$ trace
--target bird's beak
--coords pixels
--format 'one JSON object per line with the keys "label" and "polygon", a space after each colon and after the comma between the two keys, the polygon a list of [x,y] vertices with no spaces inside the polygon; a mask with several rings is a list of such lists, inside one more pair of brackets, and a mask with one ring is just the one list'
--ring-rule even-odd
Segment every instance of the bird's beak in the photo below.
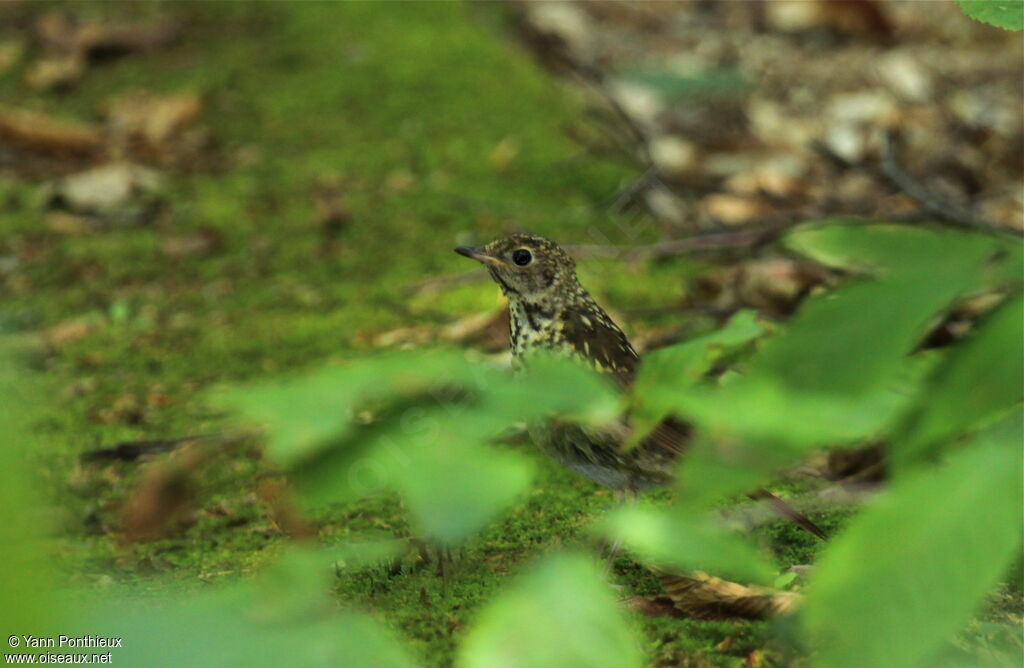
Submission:
{"label": "bird's beak", "polygon": [[453,250],[459,254],[478,261],[482,263],[497,266],[503,266],[506,264],[499,259],[484,252],[482,248],[468,247],[458,247]]}

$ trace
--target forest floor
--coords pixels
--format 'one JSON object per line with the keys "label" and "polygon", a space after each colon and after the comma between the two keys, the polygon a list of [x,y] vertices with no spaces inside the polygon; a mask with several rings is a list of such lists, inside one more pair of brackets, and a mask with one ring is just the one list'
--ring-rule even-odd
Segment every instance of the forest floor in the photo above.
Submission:
{"label": "forest floor", "polygon": [[[0,5],[0,277],[3,330],[31,333],[37,342],[33,359],[51,393],[34,438],[39,474],[54,502],[52,550],[69,585],[149,597],[251,575],[291,541],[276,520],[265,482],[273,476],[254,442],[222,453],[190,477],[191,498],[179,521],[142,540],[126,523],[148,477],[146,463],[82,464],[80,453],[124,441],[217,432],[229,423],[206,402],[204,391],[216,385],[277,376],[357,357],[373,349],[446,340],[495,352],[503,345],[496,290],[488,282],[460,278],[469,269],[451,247],[490,240],[514,228],[577,244],[650,244],[691,228],[664,215],[652,218],[611,205],[644,171],[628,154],[602,153],[584,138],[602,133],[579,91],[552,76],[512,37],[514,18],[502,7],[404,3],[399,11],[363,3],[44,4],[11,2]],[[615,502],[611,494],[537,456],[539,476],[528,498],[463,549],[444,577],[413,553],[395,570],[340,571],[334,587],[339,598],[365,608],[405,638],[427,665],[445,665],[473,611],[534,557],[567,544],[591,545],[588,526]],[[645,346],[707,329],[746,299],[780,317],[811,280],[782,258],[739,276],[687,255],[633,263],[595,253],[580,263],[581,279]],[[753,665],[774,660],[773,623],[639,617],[651,663],[673,665]],[[309,519],[323,545],[386,535],[409,537],[401,500],[387,495],[324,510]],[[815,540],[785,524],[771,524],[755,532],[782,568],[814,561]],[[624,554],[616,560],[614,579],[635,595],[657,592],[656,580]],[[743,204],[732,195],[698,205],[701,211],[749,222]],[[655,157],[686,172],[694,147],[665,140]],[[709,276],[716,296],[704,309],[691,309],[695,277]],[[88,40],[67,18],[124,30]],[[781,292],[756,288],[764,273],[789,283]],[[828,531],[840,526],[846,510],[815,517]],[[988,214],[999,219],[1007,203],[996,196]],[[1019,599],[1001,605],[1019,620]]]}

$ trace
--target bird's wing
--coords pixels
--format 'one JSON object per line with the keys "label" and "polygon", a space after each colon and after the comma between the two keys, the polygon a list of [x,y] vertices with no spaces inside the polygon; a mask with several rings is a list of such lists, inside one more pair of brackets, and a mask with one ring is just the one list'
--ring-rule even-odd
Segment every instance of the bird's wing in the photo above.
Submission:
{"label": "bird's wing", "polygon": [[580,357],[591,363],[600,371],[611,374],[623,390],[631,384],[639,362],[639,358],[622,331],[618,329],[607,315],[599,310],[575,315],[564,323],[562,332],[566,341]]}

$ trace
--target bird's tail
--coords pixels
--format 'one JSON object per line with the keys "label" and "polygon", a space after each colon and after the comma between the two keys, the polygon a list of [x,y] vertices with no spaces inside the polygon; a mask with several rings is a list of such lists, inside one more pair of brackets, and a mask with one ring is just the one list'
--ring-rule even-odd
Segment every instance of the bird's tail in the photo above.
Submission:
{"label": "bird's tail", "polygon": [[797,526],[823,540],[827,539],[827,534],[817,525],[805,515],[794,508],[774,494],[762,488],[748,494],[749,498],[756,500],[764,500],[781,517],[791,522]]}

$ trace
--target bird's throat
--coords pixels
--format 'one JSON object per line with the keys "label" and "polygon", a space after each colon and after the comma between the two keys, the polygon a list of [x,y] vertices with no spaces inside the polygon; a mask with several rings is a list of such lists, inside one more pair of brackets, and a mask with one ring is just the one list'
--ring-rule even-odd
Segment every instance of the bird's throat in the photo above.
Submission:
{"label": "bird's throat", "polygon": [[564,344],[564,334],[565,312],[554,305],[541,302],[531,302],[510,295],[509,304],[511,346],[513,355],[520,358],[526,354],[541,349],[559,350]]}

